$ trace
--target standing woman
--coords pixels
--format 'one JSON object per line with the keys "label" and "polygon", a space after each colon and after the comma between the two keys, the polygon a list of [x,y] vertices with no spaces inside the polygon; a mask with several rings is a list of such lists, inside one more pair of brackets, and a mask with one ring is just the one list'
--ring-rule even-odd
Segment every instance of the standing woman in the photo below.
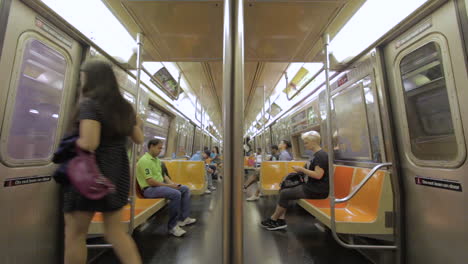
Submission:
{"label": "standing woman", "polygon": [[84,63],[81,69],[80,78],[82,86],[82,94],[74,126],[75,131],[80,132],[76,145],[86,151],[95,152],[97,164],[103,175],[115,184],[116,192],[107,195],[99,200],[89,200],[78,193],[71,184],[64,186],[65,249],[65,264],[81,264],[86,263],[87,257],[86,239],[89,226],[95,212],[102,212],[104,217],[105,239],[111,244],[122,263],[129,264],[141,264],[141,259],[134,241],[127,233],[121,223],[122,208],[128,203],[128,195],[130,187],[129,164],[126,148],[127,137],[137,144],[142,144],[144,137],[141,129],[142,123],[141,119],[137,118],[132,106],[124,99],[119,90],[115,75],[110,65],[103,61],[97,60],[91,60]]}

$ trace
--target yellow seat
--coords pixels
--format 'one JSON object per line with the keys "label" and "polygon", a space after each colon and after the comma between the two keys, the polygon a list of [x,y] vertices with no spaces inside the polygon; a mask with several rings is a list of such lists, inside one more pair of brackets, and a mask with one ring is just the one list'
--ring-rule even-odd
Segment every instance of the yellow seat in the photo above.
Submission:
{"label": "yellow seat", "polygon": [[165,164],[170,176],[173,181],[187,186],[191,191],[191,193],[195,195],[199,195],[204,193],[206,188],[205,169],[205,165],[203,161],[196,161],[174,160],[170,161],[164,161],[164,165]]}
{"label": "yellow seat", "polygon": [[290,173],[293,172],[292,166],[304,166],[306,162],[304,161],[265,161],[261,163],[260,172],[260,188],[263,194],[268,195],[276,194],[279,192],[281,180]]}

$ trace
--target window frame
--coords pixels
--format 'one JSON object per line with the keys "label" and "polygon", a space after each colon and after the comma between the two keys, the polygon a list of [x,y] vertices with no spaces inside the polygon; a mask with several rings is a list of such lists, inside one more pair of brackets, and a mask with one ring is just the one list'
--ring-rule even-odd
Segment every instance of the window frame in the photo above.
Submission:
{"label": "window frame", "polygon": [[[466,158],[466,150],[465,141],[463,133],[463,128],[455,84],[454,76],[451,74],[452,68],[448,43],[445,37],[440,33],[434,32],[408,46],[397,55],[394,64],[394,69],[396,88],[397,104],[403,115],[399,121],[402,129],[402,139],[404,148],[404,152],[407,156],[409,160],[417,166],[425,167],[455,168],[462,165]],[[445,81],[445,86],[447,93],[457,147],[457,154],[455,159],[447,161],[445,160],[426,160],[420,159],[413,154],[409,130],[407,108],[405,101],[405,91],[400,67],[402,60],[412,53],[430,43],[434,43],[439,46],[441,59]]]}
{"label": "window frame", "polygon": [[57,125],[52,150],[57,148],[65,129],[64,124],[69,119],[65,114],[67,106],[67,99],[72,89],[70,89],[73,71],[73,61],[68,51],[58,44],[48,38],[37,32],[31,31],[26,31],[19,36],[18,40],[13,65],[12,76],[8,85],[7,100],[5,107],[4,122],[1,132],[0,139],[1,144],[0,149],[0,161],[9,167],[18,167],[47,165],[51,163],[54,152],[53,150],[46,158],[38,159],[16,159],[9,156],[8,151],[8,144],[10,137],[10,130],[13,123],[12,116],[14,113],[18,88],[21,78],[21,72],[24,61],[26,45],[32,41],[37,41],[58,53],[63,57],[67,64],[63,82],[63,89],[59,106],[59,117],[57,121]]}

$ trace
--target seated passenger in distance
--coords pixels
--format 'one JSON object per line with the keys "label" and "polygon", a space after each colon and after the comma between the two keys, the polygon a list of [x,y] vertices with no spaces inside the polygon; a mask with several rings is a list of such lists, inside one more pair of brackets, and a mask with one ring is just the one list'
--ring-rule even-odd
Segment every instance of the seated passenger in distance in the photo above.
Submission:
{"label": "seated passenger in distance", "polygon": [[188,159],[191,161],[202,161],[202,156],[201,151],[196,151],[191,158]]}
{"label": "seated passenger in distance", "polygon": [[167,176],[163,174],[162,163],[158,157],[163,147],[163,141],[159,139],[153,139],[148,142],[148,152],[140,158],[137,164],[137,180],[145,198],[165,198],[170,200],[169,206],[170,216],[168,227],[169,233],[175,236],[180,237],[187,232],[180,227],[195,223],[196,219],[190,218],[190,191],[188,187],[180,184],[175,183]]}
{"label": "seated passenger in distance", "polygon": [[311,131],[302,135],[305,148],[314,152],[314,156],[308,168],[297,166],[293,166],[294,170],[299,173],[302,173],[305,181],[305,183],[291,188],[286,188],[280,190],[278,203],[275,212],[268,218],[261,222],[261,225],[268,230],[276,230],[285,229],[287,226],[285,219],[285,215],[290,203],[290,201],[300,199],[324,199],[328,197],[329,191],[328,160],[328,155],[320,146],[320,134],[315,131]]}
{"label": "seated passenger in distance", "polygon": [[282,140],[279,145],[280,152],[278,161],[279,160],[282,161],[290,161],[294,159],[292,154],[291,151],[292,145],[290,141],[286,140]]}
{"label": "seated passenger in distance", "polygon": [[280,152],[279,149],[277,145],[273,145],[272,147],[271,145],[271,154],[270,161],[278,161],[279,159]]}
{"label": "seated passenger in distance", "polygon": [[[290,146],[290,145],[289,141],[284,140],[280,143],[279,147],[275,145],[274,144],[271,148],[272,157],[271,155],[270,161],[291,161],[292,157],[287,150],[288,146]],[[258,182],[260,175],[260,173],[257,169],[254,174],[248,178],[244,185],[244,192],[251,185],[256,182]],[[255,201],[259,199],[260,197],[260,189],[257,189],[255,194],[245,200],[249,201]],[[283,155],[279,154],[284,151]]]}
{"label": "seated passenger in distance", "polygon": [[211,162],[210,156],[211,152],[208,150],[207,150],[202,153],[202,160],[204,161],[205,165],[205,174],[206,180],[208,184],[208,187],[205,192],[207,194],[209,194],[216,189],[213,185],[213,183],[212,174],[214,173],[214,169],[209,165]]}
{"label": "seated passenger in distance", "polygon": [[262,154],[262,150],[261,148],[257,148],[257,152],[255,154],[255,167],[260,167],[260,165],[263,160]]}

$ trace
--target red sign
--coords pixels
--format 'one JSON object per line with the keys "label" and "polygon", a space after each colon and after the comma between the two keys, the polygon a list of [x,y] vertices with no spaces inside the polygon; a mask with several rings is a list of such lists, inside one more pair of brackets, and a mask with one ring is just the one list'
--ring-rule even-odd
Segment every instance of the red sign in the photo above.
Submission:
{"label": "red sign", "polygon": [[345,75],[338,80],[338,87],[342,86],[344,84],[348,81],[348,77],[346,73]]}

